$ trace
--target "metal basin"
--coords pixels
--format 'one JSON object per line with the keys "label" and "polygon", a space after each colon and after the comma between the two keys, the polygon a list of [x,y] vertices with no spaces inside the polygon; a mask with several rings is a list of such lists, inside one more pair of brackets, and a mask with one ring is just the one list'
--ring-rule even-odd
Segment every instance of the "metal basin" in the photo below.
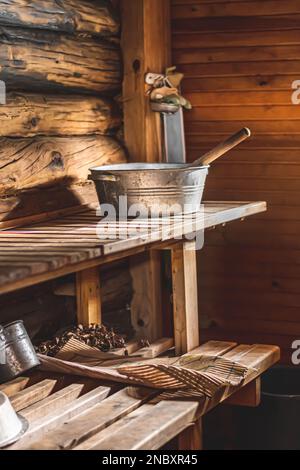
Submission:
{"label": "metal basin", "polygon": [[32,344],[22,321],[17,321],[3,327],[3,331],[5,340],[5,361],[2,365],[0,362],[0,384],[7,381],[12,380],[30,369],[40,364]]}
{"label": "metal basin", "polygon": [[124,197],[127,197],[128,215],[133,217],[138,215],[148,217],[161,217],[167,215],[185,214],[197,212],[200,208],[209,166],[203,166],[191,168],[186,164],[144,164],[135,163],[92,168],[89,179],[94,181],[99,200],[101,206],[109,204],[113,206],[119,215],[124,216]]}

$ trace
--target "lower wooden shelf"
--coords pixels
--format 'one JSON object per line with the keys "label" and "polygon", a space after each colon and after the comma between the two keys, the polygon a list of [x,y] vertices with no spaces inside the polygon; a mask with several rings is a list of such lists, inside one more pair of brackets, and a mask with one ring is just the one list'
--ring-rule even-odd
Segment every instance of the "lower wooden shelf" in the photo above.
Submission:
{"label": "lower wooden shelf", "polygon": [[[159,392],[141,387],[128,387],[113,383],[106,383],[80,377],[57,375],[46,376],[37,370],[30,378],[19,378],[12,382],[1,386],[0,390],[8,394],[15,409],[29,421],[29,430],[19,442],[9,447],[10,450],[158,450],[177,435],[180,450],[195,450],[201,447],[201,416],[219,404],[238,393],[249,384],[254,383],[269,368],[280,359],[279,347],[263,345],[238,345],[234,343],[211,341],[196,349],[197,353],[212,355],[221,355],[233,361],[239,361],[253,370],[239,387],[225,387],[212,398],[200,402],[195,400],[159,400]],[[162,352],[163,347],[151,347],[142,350],[144,357],[154,357]]]}

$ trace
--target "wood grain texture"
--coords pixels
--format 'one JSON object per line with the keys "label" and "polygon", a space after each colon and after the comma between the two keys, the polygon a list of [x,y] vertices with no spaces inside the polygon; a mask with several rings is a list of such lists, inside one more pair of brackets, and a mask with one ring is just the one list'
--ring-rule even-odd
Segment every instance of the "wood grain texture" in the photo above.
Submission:
{"label": "wood grain texture", "polygon": [[10,447],[10,450],[19,450],[22,448],[28,448],[32,442],[47,436],[48,433],[54,429],[62,425],[67,421],[87,411],[94,406],[98,404],[107,397],[110,392],[110,388],[101,386],[100,386],[70,403],[65,403],[63,409],[60,408],[49,414],[46,414],[39,419],[31,421],[29,416],[30,427],[23,439]]}
{"label": "wood grain texture", "polygon": [[66,187],[77,182],[86,183],[90,167],[112,163],[126,162],[125,152],[118,142],[109,137],[95,136],[88,137],[72,137],[68,138],[60,137],[38,137],[30,139],[20,139],[0,138],[0,169],[1,173],[0,194],[4,195],[3,204],[8,203],[7,197],[17,191],[40,186],[44,184],[58,184],[65,180]]}
{"label": "wood grain texture", "polygon": [[268,201],[268,212],[260,217],[245,224],[238,224],[206,234],[206,248],[199,256],[199,271],[200,311],[224,332],[220,339],[234,338],[242,342],[247,332],[249,342],[262,342],[264,335],[268,334],[268,343],[277,343],[287,350],[286,340],[295,334],[299,288],[298,252],[299,248],[298,186],[300,142],[298,138],[300,107],[292,104],[292,82],[298,79],[300,42],[299,37],[299,3],[293,0],[282,2],[271,0],[260,2],[253,0],[222,1],[172,0],[173,61],[186,76],[183,85],[183,93],[189,97],[194,107],[186,116],[186,126],[188,157],[191,161],[243,126],[249,126],[253,137],[212,167],[207,183],[205,198],[215,200],[258,199]]}
{"label": "wood grain texture", "polygon": [[[30,426],[25,436],[15,444],[9,447],[9,450],[109,450],[157,450],[179,434],[179,450],[197,450],[201,448],[201,416],[202,416],[238,391],[249,390],[247,386],[279,360],[279,349],[273,346],[259,345],[242,345],[238,346],[234,343],[212,341],[194,349],[193,354],[221,355],[233,361],[240,362],[251,368],[244,382],[238,387],[227,386],[221,387],[211,399],[192,401],[194,400],[161,401],[157,391],[139,387],[130,387],[119,390],[96,386],[96,382],[89,381],[89,393],[84,389],[80,398],[77,397],[82,385],[77,385],[75,376],[61,382],[59,391],[24,408],[24,415],[28,418]],[[36,389],[46,382],[37,382]],[[37,381],[42,379],[36,376]],[[84,379],[83,384],[88,385]]]}
{"label": "wood grain texture", "polygon": [[[149,72],[163,73],[167,67],[171,65],[170,53],[171,49],[170,38],[170,0],[122,0],[121,4],[122,18],[122,46],[124,65],[123,97],[124,105],[124,135],[131,162],[158,162],[163,160],[163,135],[160,114],[151,110],[149,97],[145,93],[145,74]],[[162,335],[161,264],[161,254],[152,252],[151,255],[146,254],[132,266],[131,272],[136,293],[133,300],[132,313],[136,329],[142,337],[145,333],[150,340],[159,339]]]}
{"label": "wood grain texture", "polygon": [[46,379],[41,382],[26,388],[18,392],[10,397],[10,401],[12,405],[16,411],[20,411],[23,409],[28,407],[49,396],[53,390],[56,384],[56,380]]}
{"label": "wood grain texture", "polygon": [[56,412],[61,410],[71,402],[78,398],[83,388],[83,384],[73,384],[45,398],[30,406],[26,407],[26,409],[22,410],[22,416],[31,421],[41,419],[46,415],[51,413],[52,414]]}
{"label": "wood grain texture", "polygon": [[[109,239],[107,224],[105,220],[101,222],[95,209],[86,208],[86,217],[82,217],[82,213],[67,215],[61,218],[19,228],[0,232],[0,292],[4,293],[76,272],[91,268],[141,253],[149,249],[153,250],[162,248],[171,242],[175,243],[174,234],[181,240],[195,231],[195,223],[194,219],[182,223],[174,222],[167,238],[163,224],[154,232],[140,228],[138,237],[136,233],[137,228],[132,226],[132,222],[117,222],[115,227],[110,223],[110,228],[119,235]],[[203,229],[208,228],[265,211],[265,203],[253,203],[249,204],[241,203],[211,203],[206,206],[204,212]],[[195,301],[191,302],[186,301],[191,311]],[[124,239],[124,228],[128,232],[128,236]],[[181,280],[182,268],[177,279]],[[186,295],[188,286],[184,286]],[[129,230],[134,230],[131,237]],[[188,270],[188,266],[184,266],[184,270]],[[193,326],[189,325],[189,332]],[[190,315],[193,320],[194,313]],[[158,327],[154,324],[151,328]],[[195,328],[194,339],[197,331]],[[186,260],[190,259],[187,254]],[[195,252],[191,252],[195,257]]]}
{"label": "wood grain texture", "polygon": [[99,134],[108,134],[112,132],[121,125],[122,120],[120,111],[114,102],[95,97],[88,97],[75,95],[44,95],[38,94],[8,93],[6,101],[6,105],[1,105],[0,110],[0,137],[30,137],[38,135],[55,136],[67,136]]}
{"label": "wood grain texture", "polygon": [[203,425],[201,418],[192,424],[178,436],[178,449],[184,451],[191,450],[196,451],[203,450]]}
{"label": "wood grain texture", "polygon": [[197,267],[196,248],[193,242],[189,243],[185,243],[171,251],[172,280],[173,288],[174,331],[175,348],[177,355],[185,354],[199,346],[200,339],[199,334],[198,298],[197,279]]}
{"label": "wood grain texture", "polygon": [[98,325],[102,325],[102,312],[101,295],[100,274],[98,268],[94,268],[77,273],[76,280],[77,304],[77,317],[78,323],[88,327],[92,324]]}
{"label": "wood grain texture", "polygon": [[25,388],[29,380],[29,378],[25,377],[18,377],[18,378],[4,384],[0,385],[0,391],[5,394],[9,397],[19,392]]}
{"label": "wood grain texture", "polygon": [[[170,55],[169,4],[169,0],[122,0],[122,22],[123,26],[122,37],[122,46],[124,61],[124,77],[123,88],[124,110],[124,129],[126,145],[133,161],[140,161],[157,162],[163,160],[162,133],[160,114],[151,112],[149,96],[145,96],[145,72],[163,73],[170,64]],[[132,132],[133,127],[137,132]]]}
{"label": "wood grain texture", "polygon": [[242,389],[236,393],[231,396],[230,398],[225,401],[225,404],[229,405],[247,407],[254,408],[259,406],[261,402],[261,378],[258,378],[247,385]]}
{"label": "wood grain texture", "polygon": [[131,305],[132,322],[139,339],[147,338],[151,341],[154,341],[162,336],[163,326],[161,295],[161,259],[160,252],[154,250],[150,253],[142,253],[130,260],[130,271],[132,279],[134,293]]}
{"label": "wood grain texture", "polygon": [[0,79],[6,82],[8,90],[19,89],[60,91],[64,90],[92,92],[107,92],[119,90],[121,84],[121,59],[118,45],[97,39],[86,37],[80,37],[80,41],[77,37],[47,31],[13,28],[2,26],[0,30]]}
{"label": "wood grain texture", "polygon": [[261,2],[256,0],[222,1],[224,0],[204,2],[200,0],[173,0],[173,19],[194,18],[198,18],[231,17],[246,17],[250,16],[257,17],[266,15],[271,16],[286,15],[291,14],[300,13],[299,4],[297,0],[291,0],[282,2],[274,0]]}
{"label": "wood grain texture", "polygon": [[85,413],[51,432],[48,433],[47,437],[42,440],[38,440],[30,446],[31,450],[49,449],[54,450],[69,450],[108,426],[118,419],[128,414],[140,406],[146,398],[151,396],[151,391],[142,399],[130,397],[125,388],[108,398],[103,402],[95,406]]}
{"label": "wood grain texture", "polygon": [[54,0],[34,0],[29,2],[25,0],[4,0],[0,2],[0,24],[4,25],[21,26],[28,28],[35,28],[59,31],[64,31],[68,33],[80,32],[104,36],[116,35],[119,30],[119,20],[109,1],[105,0],[98,0],[96,5],[89,1],[81,0],[61,0],[58,2]]}

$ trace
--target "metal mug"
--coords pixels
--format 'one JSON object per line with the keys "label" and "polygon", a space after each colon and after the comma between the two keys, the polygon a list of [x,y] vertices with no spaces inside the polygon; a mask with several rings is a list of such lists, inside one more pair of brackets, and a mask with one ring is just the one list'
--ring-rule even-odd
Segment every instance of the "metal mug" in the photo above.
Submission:
{"label": "metal mug", "polygon": [[4,383],[17,377],[23,373],[39,365],[40,363],[30,339],[25,328],[23,321],[16,321],[3,327],[3,331],[5,340],[5,363],[0,365],[0,383]]}
{"label": "metal mug", "polygon": [[13,408],[9,399],[4,393],[0,392],[0,447],[1,449],[17,441],[24,435],[28,428],[29,424],[27,420],[22,416],[17,414]]}

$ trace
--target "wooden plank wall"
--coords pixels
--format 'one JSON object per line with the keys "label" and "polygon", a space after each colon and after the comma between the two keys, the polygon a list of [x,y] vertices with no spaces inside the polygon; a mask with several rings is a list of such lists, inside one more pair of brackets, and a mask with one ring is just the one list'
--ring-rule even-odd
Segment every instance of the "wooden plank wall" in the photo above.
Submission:
{"label": "wooden plank wall", "polygon": [[209,334],[223,339],[280,344],[283,349],[284,362],[290,362],[292,341],[300,337],[300,192],[300,107],[291,103],[292,81],[300,79],[300,21],[300,2],[296,0],[172,0],[173,62],[185,73],[184,92],[194,105],[193,111],[186,114],[186,128],[189,159],[210,148],[225,136],[245,125],[251,128],[254,137],[214,165],[210,173],[205,198],[211,200],[267,200],[269,207],[268,213],[209,233],[206,238],[206,247],[199,257],[200,311],[214,327]]}
{"label": "wooden plank wall", "polygon": [[6,0],[0,2],[0,80],[4,80],[8,92],[6,105],[0,105],[0,221],[12,219],[77,205],[95,198],[93,184],[86,181],[89,167],[112,162],[126,161],[126,155],[116,136],[122,124],[122,113],[114,98],[121,91],[122,70],[119,33],[121,24],[110,0],[46,0],[40,1]]}

